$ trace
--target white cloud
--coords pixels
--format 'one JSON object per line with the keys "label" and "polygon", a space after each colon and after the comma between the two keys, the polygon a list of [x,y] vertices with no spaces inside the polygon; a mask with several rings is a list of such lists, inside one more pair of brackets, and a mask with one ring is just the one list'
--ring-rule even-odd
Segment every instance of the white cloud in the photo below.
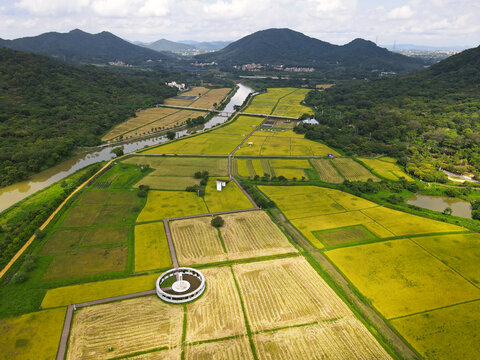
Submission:
{"label": "white cloud", "polygon": [[411,18],[414,14],[409,5],[404,5],[406,6],[399,7],[392,10],[387,14],[387,18],[390,19],[407,19]]}
{"label": "white cloud", "polygon": [[66,14],[77,13],[88,6],[91,0],[21,0],[14,5],[21,9],[23,9],[27,11],[32,14],[43,16],[48,16]]}

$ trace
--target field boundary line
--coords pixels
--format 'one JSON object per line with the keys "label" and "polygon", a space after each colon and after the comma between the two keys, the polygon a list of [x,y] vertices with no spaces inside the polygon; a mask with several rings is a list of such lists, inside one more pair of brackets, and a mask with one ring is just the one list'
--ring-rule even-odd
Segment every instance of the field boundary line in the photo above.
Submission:
{"label": "field boundary line", "polygon": [[476,299],[475,299],[457,303],[444,306],[428,310],[421,311],[406,315],[390,318],[387,320],[391,321],[414,316],[432,312],[441,310],[453,307],[471,303],[475,302],[480,301],[480,298]]}
{"label": "field boundary line", "polygon": [[[278,99],[271,111],[269,115],[273,115],[280,101],[284,98],[294,93],[300,89],[294,89],[293,91],[288,93],[284,95],[279,98]],[[267,92],[268,94],[268,91]]]}
{"label": "field boundary line", "polygon": [[[38,229],[42,230],[46,228],[46,227],[54,218],[67,203],[71,199],[87,185],[99,175],[103,174],[104,171],[108,169],[111,164],[119,158],[116,158],[111,160],[106,164],[98,171],[72,192],[57,208]],[[20,249],[12,258],[4,268],[0,272],[0,280],[5,274],[21,256],[33,242],[37,238],[34,233],[27,242]]]}
{"label": "field boundary line", "polygon": [[164,228],[166,236],[172,262],[172,264],[174,268],[178,268],[179,267],[177,258],[171,234],[169,226],[169,219],[163,219]]}

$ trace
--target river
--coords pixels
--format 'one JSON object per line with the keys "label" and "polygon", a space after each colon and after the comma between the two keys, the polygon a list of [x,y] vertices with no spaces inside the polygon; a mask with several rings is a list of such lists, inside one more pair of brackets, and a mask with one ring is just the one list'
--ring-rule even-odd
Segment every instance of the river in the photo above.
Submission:
{"label": "river", "polygon": [[443,212],[449,206],[452,210],[452,215],[471,219],[471,204],[467,201],[461,199],[448,197],[438,196],[414,195],[413,197],[407,200],[407,203],[413,205],[424,208],[436,211]]}
{"label": "river", "polygon": [[[75,156],[53,167],[39,173],[33,175],[27,180],[0,189],[0,211],[4,210],[27,197],[44,188],[87,166],[98,162],[111,160],[114,156],[110,151],[115,147],[122,147],[125,154],[130,153],[148,146],[159,144],[168,140],[165,135],[161,135],[135,141],[136,140],[119,145],[115,145],[98,148],[90,152]],[[238,83],[238,89],[228,102],[223,111],[230,113],[235,111],[234,107],[237,105],[242,105],[249,94],[254,92],[253,88]],[[184,136],[193,131],[203,131],[211,128],[228,120],[228,118],[223,116],[215,116],[202,126],[192,129],[184,129],[176,132],[176,137]]]}

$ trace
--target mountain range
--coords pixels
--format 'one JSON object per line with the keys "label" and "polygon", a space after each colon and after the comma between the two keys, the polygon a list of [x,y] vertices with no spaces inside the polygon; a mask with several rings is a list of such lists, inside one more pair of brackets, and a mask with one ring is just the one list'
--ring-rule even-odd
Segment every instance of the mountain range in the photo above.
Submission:
{"label": "mountain range", "polygon": [[269,29],[256,32],[230,44],[223,49],[215,52],[198,55],[196,60],[203,61],[215,61],[220,64],[227,65],[238,65],[251,63],[268,64],[278,64],[298,66],[310,66],[320,69],[325,69],[336,67],[356,68],[368,71],[373,70],[405,72],[420,69],[425,64],[420,60],[394,53],[379,47],[369,40],[356,39],[345,45],[339,46],[310,37],[299,32],[288,29]]}
{"label": "mountain range", "polygon": [[190,41],[180,42],[176,42],[165,39],[161,39],[154,42],[150,43],[135,42],[135,44],[157,51],[167,51],[179,54],[195,54],[202,53],[219,50],[231,43],[226,41],[204,42]]}
{"label": "mountain range", "polygon": [[97,34],[92,34],[76,29],[66,33],[51,32],[32,37],[28,37],[11,40],[6,40],[0,39],[0,48],[3,47],[49,56],[70,62],[85,63],[97,63],[101,64],[113,61],[121,61],[131,64],[136,64],[143,63],[149,60],[156,61],[167,61],[172,59],[172,55],[155,51],[150,49],[135,45],[120,38],[111,33],[105,31]]}

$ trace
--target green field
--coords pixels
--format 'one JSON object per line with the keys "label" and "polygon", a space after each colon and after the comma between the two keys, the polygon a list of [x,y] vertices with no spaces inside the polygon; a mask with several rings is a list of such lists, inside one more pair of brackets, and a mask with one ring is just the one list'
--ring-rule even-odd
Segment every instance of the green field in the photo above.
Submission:
{"label": "green field", "polygon": [[237,210],[253,208],[254,206],[243,193],[234,181],[229,181],[222,191],[218,191],[216,185],[216,178],[210,178],[207,183],[205,196],[204,199],[210,213],[225,211]]}
{"label": "green field", "polygon": [[336,168],[332,165],[331,160],[327,159],[311,159],[310,161],[317,172],[319,176],[321,181],[332,183],[341,183],[345,180],[339,173]]}
{"label": "green field", "polygon": [[151,223],[135,226],[135,272],[157,269],[166,268],[172,265],[170,254],[163,224],[163,222],[156,223]]}
{"label": "green field", "polygon": [[204,200],[195,193],[191,192],[173,191],[158,191],[154,190],[148,192],[147,202],[137,219],[137,222],[144,222],[161,220],[167,218],[171,218],[183,216],[203,214],[208,213]]}
{"label": "green field", "polygon": [[341,228],[325,230],[321,231],[313,232],[316,237],[327,247],[335,246],[345,244],[368,241],[377,239],[377,236],[370,231],[363,225],[355,225]]}
{"label": "green field", "polygon": [[266,93],[260,94],[254,97],[251,103],[245,111],[246,113],[263,114],[270,114],[272,113],[280,98],[281,98],[298,90],[294,88],[269,88]]}
{"label": "green field", "polygon": [[313,114],[313,110],[309,107],[302,105],[301,104],[308,92],[312,91],[308,89],[297,89],[296,91],[287,95],[280,99],[273,113],[275,115],[294,117],[299,117],[306,113]]}
{"label": "green field", "polygon": [[380,176],[387,179],[396,181],[402,177],[409,181],[413,181],[413,179],[403,171],[401,167],[396,164],[396,163],[391,161],[391,158],[382,158],[375,159],[365,158],[358,158],[360,161],[370,168],[376,173]]}
{"label": "green field", "polygon": [[0,338],[0,358],[5,359],[54,359],[56,356],[65,317],[66,308],[58,308],[30,313],[15,318],[3,319],[0,320],[0,331],[2,335]]}
{"label": "green field", "polygon": [[367,181],[368,179],[379,180],[365,168],[354,160],[349,158],[336,158],[332,160],[334,165],[347,180],[352,181]]}
{"label": "green field", "polygon": [[134,184],[142,179],[145,174],[141,171],[140,167],[133,163],[132,164],[120,163],[115,165],[111,168],[95,181],[93,188],[106,189],[125,189],[130,188]]}

